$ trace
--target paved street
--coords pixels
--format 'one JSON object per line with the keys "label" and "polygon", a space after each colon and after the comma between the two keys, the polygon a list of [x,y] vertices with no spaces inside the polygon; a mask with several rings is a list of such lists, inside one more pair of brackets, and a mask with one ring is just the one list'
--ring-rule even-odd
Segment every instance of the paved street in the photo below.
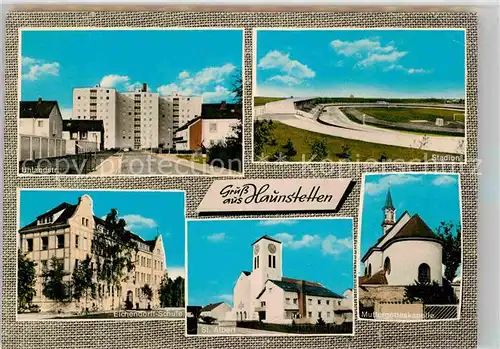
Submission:
{"label": "paved street", "polygon": [[182,163],[154,154],[143,152],[123,152],[121,154],[120,169],[118,174],[138,175],[193,175],[206,174],[202,170],[198,169],[187,161]]}
{"label": "paved street", "polygon": [[360,125],[350,120],[341,112],[337,106],[329,106],[319,117],[323,124],[315,120],[291,114],[269,115],[265,115],[259,116],[259,119],[271,119],[276,120],[293,127],[328,135],[349,139],[354,139],[374,143],[405,147],[410,148],[419,148],[424,150],[457,154],[464,154],[464,137],[439,136],[427,135],[424,141],[424,135],[385,129],[367,125]]}

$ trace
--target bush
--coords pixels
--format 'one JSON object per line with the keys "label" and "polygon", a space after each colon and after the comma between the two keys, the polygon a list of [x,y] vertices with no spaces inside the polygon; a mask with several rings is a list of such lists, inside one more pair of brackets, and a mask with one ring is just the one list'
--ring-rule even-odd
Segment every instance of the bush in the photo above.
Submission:
{"label": "bush", "polygon": [[285,153],[288,157],[292,157],[296,155],[297,153],[297,152],[291,139],[289,137],[287,143],[283,148],[287,151]]}
{"label": "bush", "polygon": [[325,326],[326,324],[324,320],[320,317],[319,317],[316,323],[317,326]]}
{"label": "bush", "polygon": [[242,321],[237,323],[237,327],[271,331],[277,332],[292,333],[352,333],[352,322],[345,322],[339,325],[335,324],[326,324],[323,326],[319,326],[315,324],[298,324],[292,322],[291,326],[287,324],[282,324],[268,323],[256,321]]}
{"label": "bush", "polygon": [[341,148],[341,153],[338,154],[338,157],[342,159],[350,160],[351,158],[351,150],[349,145],[342,145]]}
{"label": "bush", "polygon": [[328,157],[327,144],[325,140],[323,139],[318,139],[314,141],[313,141],[311,145],[311,154],[314,159],[318,161],[320,161],[324,160]]}
{"label": "bush", "polygon": [[242,140],[242,126],[241,123],[233,127],[233,130],[236,136],[226,137],[225,141],[220,141],[216,144],[208,149],[207,153],[208,163],[213,166],[221,166],[227,169],[242,172],[242,153],[243,149]]}
{"label": "bush", "polygon": [[202,316],[201,318],[203,322],[207,324],[211,324],[215,322],[216,319],[210,316]]}
{"label": "bush", "polygon": [[442,280],[443,283],[441,287],[437,282],[433,281],[432,283],[420,283],[416,280],[414,285],[409,285],[405,287],[405,292],[404,296],[405,300],[411,302],[420,301],[424,304],[438,304],[442,305],[447,304],[458,304],[458,300],[452,287],[449,281],[444,278]]}

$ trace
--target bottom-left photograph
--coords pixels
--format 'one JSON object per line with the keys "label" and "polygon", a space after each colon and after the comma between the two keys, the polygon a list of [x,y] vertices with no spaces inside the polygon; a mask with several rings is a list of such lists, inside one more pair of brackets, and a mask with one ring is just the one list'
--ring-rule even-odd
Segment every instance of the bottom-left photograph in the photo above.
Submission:
{"label": "bottom-left photograph", "polygon": [[18,243],[17,320],[124,319],[184,319],[185,247],[185,195],[183,191],[160,190],[156,191],[122,190],[84,190],[18,189]]}

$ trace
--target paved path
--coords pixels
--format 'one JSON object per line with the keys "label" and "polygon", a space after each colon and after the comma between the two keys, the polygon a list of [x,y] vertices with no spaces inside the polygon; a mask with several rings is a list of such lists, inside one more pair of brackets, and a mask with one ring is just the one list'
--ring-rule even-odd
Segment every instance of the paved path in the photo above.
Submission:
{"label": "paved path", "polygon": [[293,127],[319,133],[347,139],[354,139],[373,143],[397,146],[411,148],[419,148],[423,150],[457,154],[463,154],[464,150],[464,137],[458,137],[423,135],[402,132],[358,124],[350,120],[335,106],[329,106],[327,111],[319,116],[320,120],[330,125],[321,124],[318,120],[313,120],[290,114],[268,115],[262,115],[258,119],[269,119],[276,120]]}
{"label": "paved path", "polygon": [[121,158],[119,174],[140,175],[196,175],[205,174],[204,172],[194,166],[188,161],[183,163],[177,162],[167,158],[161,157],[159,155],[145,152],[123,152]]}

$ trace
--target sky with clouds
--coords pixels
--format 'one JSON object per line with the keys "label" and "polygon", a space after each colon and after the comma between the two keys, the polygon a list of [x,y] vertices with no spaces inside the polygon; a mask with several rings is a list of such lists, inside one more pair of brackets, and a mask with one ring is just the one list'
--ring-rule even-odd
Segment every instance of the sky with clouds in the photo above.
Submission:
{"label": "sky with clouds", "polygon": [[64,202],[71,204],[78,204],[78,198],[85,194],[90,195],[93,200],[94,215],[103,219],[112,208],[116,208],[120,217],[125,219],[127,223],[127,228],[147,240],[153,240],[159,233],[162,237],[166,253],[167,269],[170,277],[184,276],[184,245],[185,233],[184,192],[164,192],[158,191],[154,192],[128,191],[92,191],[58,190],[54,191],[36,190],[21,190],[20,195],[20,227],[23,227],[36,219],[36,217]]}
{"label": "sky with clouds", "polygon": [[358,97],[414,97],[465,98],[465,33],[461,30],[364,30],[257,30],[257,50],[256,69],[257,96],[280,97],[286,96],[305,97],[321,96],[330,97],[347,97],[351,95]]}
{"label": "sky with clouds", "polygon": [[353,288],[353,264],[352,219],[316,219],[236,220],[210,220],[188,221],[188,305],[205,305],[214,302],[225,301],[232,305],[232,293],[236,281],[242,271],[252,271],[253,250],[251,244],[263,235],[268,235],[283,242],[283,276],[293,278],[318,282],[340,295],[348,288]]}
{"label": "sky with clouds", "polygon": [[72,106],[72,89],[78,87],[92,87],[98,84],[107,87],[114,87],[123,92],[132,91],[142,86],[143,82],[148,83],[150,91],[166,95],[176,92],[186,95],[202,95],[206,103],[232,100],[231,85],[233,77],[242,66],[242,30],[56,30],[40,31],[23,31],[21,35],[21,100],[35,100],[41,97],[46,100],[57,100],[64,114],[67,115]]}
{"label": "sky with clouds", "polygon": [[456,226],[461,224],[459,188],[459,180],[458,175],[452,174],[403,174],[365,175],[364,191],[361,224],[361,258],[383,233],[381,225],[383,219],[383,209],[389,184],[393,203],[396,209],[396,220],[407,210],[410,215],[418,214],[424,220],[431,230],[436,231],[442,221],[451,222]]}

